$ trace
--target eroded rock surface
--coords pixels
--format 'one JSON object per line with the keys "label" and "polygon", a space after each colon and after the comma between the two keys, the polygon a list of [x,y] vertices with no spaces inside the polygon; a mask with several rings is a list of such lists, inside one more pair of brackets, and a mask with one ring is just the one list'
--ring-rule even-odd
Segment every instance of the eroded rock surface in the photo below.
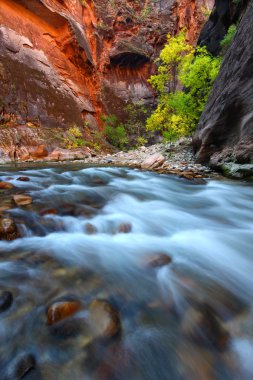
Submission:
{"label": "eroded rock surface", "polygon": [[[252,84],[253,86],[253,31],[252,27],[253,19],[253,2],[251,1],[243,17],[233,41],[226,55],[219,74],[216,80],[207,105],[201,118],[194,140],[194,146],[198,161],[204,163],[208,163],[214,167],[220,167],[222,164],[230,162],[243,165],[253,163],[253,115],[252,111],[253,101]],[[247,172],[248,176],[252,175],[252,170]]]}
{"label": "eroded rock surface", "polygon": [[174,33],[185,25],[190,40],[195,41],[204,22],[206,9],[211,7],[213,1],[162,0],[158,2],[150,1],[131,2],[126,0],[119,0],[112,2],[101,0],[92,1],[68,0],[1,0],[0,5],[0,77],[1,81],[0,94],[0,161],[18,160],[23,161],[48,159],[53,160],[60,160],[63,153],[57,149],[68,148],[65,131],[75,125],[81,128],[84,141],[92,141],[92,133],[100,129],[100,117],[102,113],[117,114],[120,118],[124,118],[123,106],[129,101],[137,101],[142,99],[147,103],[153,102],[153,94],[146,80],[154,70],[154,61],[164,44],[168,33]]}

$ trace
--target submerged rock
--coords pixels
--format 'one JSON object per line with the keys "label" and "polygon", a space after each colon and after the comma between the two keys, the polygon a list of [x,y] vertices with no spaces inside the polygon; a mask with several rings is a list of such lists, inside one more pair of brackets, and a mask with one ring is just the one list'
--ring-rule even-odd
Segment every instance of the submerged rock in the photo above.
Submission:
{"label": "submerged rock", "polygon": [[20,235],[17,227],[14,221],[11,217],[0,217],[0,240],[13,240],[19,237],[20,237]]}
{"label": "submerged rock", "polygon": [[13,196],[14,202],[15,202],[17,206],[25,206],[31,204],[33,200],[32,201],[32,197],[27,195],[22,194],[18,194]]}
{"label": "submerged rock", "polygon": [[13,296],[11,292],[9,291],[2,291],[0,294],[0,312],[3,312],[10,308],[13,302]]}
{"label": "submerged rock", "polygon": [[81,308],[81,304],[80,302],[76,300],[71,301],[73,300],[67,301],[58,301],[54,302],[51,306],[50,305],[47,311],[47,324],[51,326],[60,321],[74,314],[80,310]]}
{"label": "submerged rock", "polygon": [[44,209],[40,211],[40,215],[42,216],[47,215],[57,215],[57,210],[55,208],[51,208],[49,209]]}
{"label": "submerged rock", "polygon": [[154,268],[158,268],[169,264],[172,262],[172,258],[166,254],[162,253],[160,253],[151,257],[147,260],[146,265],[148,267]]}
{"label": "submerged rock", "polygon": [[113,306],[106,300],[98,299],[92,301],[89,307],[89,323],[92,329],[95,336],[97,337],[110,338],[115,336],[119,334],[121,330],[121,325],[120,316],[118,310]]}
{"label": "submerged rock", "polygon": [[92,225],[94,224],[88,223],[85,226],[85,230],[88,235],[93,235],[97,233],[98,231],[96,227],[97,226]]}
{"label": "submerged rock", "polygon": [[215,311],[212,307],[207,304],[203,303],[191,308],[187,311],[183,320],[182,327],[183,334],[191,340],[198,344],[205,345],[210,345],[214,347],[219,350],[224,350],[228,343],[229,339],[229,335],[228,331],[224,328],[222,322],[217,315]]}
{"label": "submerged rock", "polygon": [[15,375],[16,375],[15,379],[19,380],[28,378],[26,376],[28,373],[36,368],[36,361],[33,355],[32,354],[28,354],[21,358],[19,362],[17,363],[15,371]]}
{"label": "submerged rock", "polygon": [[79,319],[73,318],[69,318],[61,321],[50,326],[50,333],[54,336],[65,339],[71,338],[75,337],[81,333],[82,329],[82,321]]}
{"label": "submerged rock", "polygon": [[132,230],[132,225],[129,223],[123,223],[119,225],[117,229],[117,232],[122,233],[130,233]]}

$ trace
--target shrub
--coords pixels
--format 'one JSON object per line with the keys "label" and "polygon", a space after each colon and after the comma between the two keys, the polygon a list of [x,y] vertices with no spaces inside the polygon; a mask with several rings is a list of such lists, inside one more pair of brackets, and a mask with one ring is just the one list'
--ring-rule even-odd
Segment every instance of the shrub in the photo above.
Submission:
{"label": "shrub", "polygon": [[101,118],[105,125],[105,135],[107,139],[110,144],[117,148],[122,149],[125,147],[128,142],[128,139],[125,127],[123,124],[118,122],[118,119],[116,115],[111,115],[109,116],[102,116]]}
{"label": "shrub", "polygon": [[64,142],[68,149],[76,149],[74,148],[82,147],[84,144],[83,135],[79,128],[75,125],[74,126],[68,129],[66,139],[65,137]]}

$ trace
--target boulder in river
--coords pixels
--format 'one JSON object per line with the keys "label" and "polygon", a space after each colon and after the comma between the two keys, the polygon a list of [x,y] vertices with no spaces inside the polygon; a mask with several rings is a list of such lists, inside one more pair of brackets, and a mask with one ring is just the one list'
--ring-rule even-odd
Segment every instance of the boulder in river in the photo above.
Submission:
{"label": "boulder in river", "polygon": [[90,303],[89,308],[89,323],[92,329],[95,336],[97,337],[110,338],[115,336],[119,334],[121,330],[121,325],[120,316],[118,311],[109,301],[100,299],[95,299]]}
{"label": "boulder in river", "polygon": [[17,195],[13,195],[14,202],[15,202],[17,206],[24,206],[28,205],[32,203],[32,197],[28,195],[22,194],[15,194]]}

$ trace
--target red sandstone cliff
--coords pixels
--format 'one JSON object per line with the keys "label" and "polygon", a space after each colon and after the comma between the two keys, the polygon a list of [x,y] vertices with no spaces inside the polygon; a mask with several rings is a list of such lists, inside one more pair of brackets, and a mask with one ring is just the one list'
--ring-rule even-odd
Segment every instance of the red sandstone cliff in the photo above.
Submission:
{"label": "red sandstone cliff", "polygon": [[55,146],[64,145],[64,131],[74,125],[83,126],[84,139],[92,139],[90,131],[98,129],[101,113],[121,113],[122,105],[129,101],[143,100],[147,103],[153,100],[153,94],[146,81],[154,69],[154,60],[165,42],[167,33],[174,33],[183,27],[187,28],[189,40],[195,41],[204,22],[207,8],[211,6],[212,0],[161,0],[157,1],[117,0],[108,1],[100,0],[0,0],[0,76],[1,80],[0,93],[0,156],[27,159],[41,158],[51,152]]}

